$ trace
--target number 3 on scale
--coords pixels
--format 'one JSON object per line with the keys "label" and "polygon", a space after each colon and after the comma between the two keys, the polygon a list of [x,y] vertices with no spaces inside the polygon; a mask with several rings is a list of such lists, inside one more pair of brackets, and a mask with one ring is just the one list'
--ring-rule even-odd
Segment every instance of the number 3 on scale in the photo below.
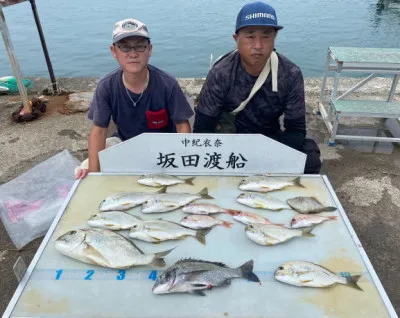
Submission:
{"label": "number 3 on scale", "polygon": [[115,278],[118,280],[124,280],[125,276],[125,272],[126,274],[125,270],[120,270],[118,271],[119,275]]}

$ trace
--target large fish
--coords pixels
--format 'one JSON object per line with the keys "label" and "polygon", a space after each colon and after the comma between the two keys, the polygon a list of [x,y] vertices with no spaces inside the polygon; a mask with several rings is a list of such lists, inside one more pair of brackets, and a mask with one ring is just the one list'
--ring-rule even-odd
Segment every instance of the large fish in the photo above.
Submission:
{"label": "large fish", "polygon": [[279,178],[271,177],[263,175],[254,175],[245,178],[241,181],[239,185],[239,189],[245,191],[264,192],[269,192],[278,190],[283,189],[287,187],[292,186],[304,187],[300,182],[300,176],[290,181],[283,180]]}
{"label": "large fish", "polygon": [[246,226],[245,231],[249,239],[261,245],[268,246],[276,245],[290,240],[294,238],[303,236],[307,237],[311,237],[316,236],[310,232],[312,231],[313,227],[300,230],[288,228],[276,225],[266,224],[251,224]]}
{"label": "large fish", "polygon": [[208,193],[207,188],[203,188],[200,192],[195,194],[181,193],[167,193],[159,194],[151,198],[142,204],[142,213],[153,213],[168,212],[177,209],[186,205],[193,201],[200,199],[214,199]]}
{"label": "large fish", "polygon": [[255,282],[260,282],[259,278],[253,273],[253,261],[251,260],[237,268],[231,268],[222,263],[191,259],[185,259],[179,261],[167,269],[159,276],[154,285],[152,290],[154,294],[183,293],[187,292],[196,295],[205,296],[204,290],[210,289],[215,287],[228,286],[230,285],[233,278],[243,278]]}
{"label": "large fish", "polygon": [[70,231],[57,238],[55,242],[55,247],[60,253],[85,263],[97,265],[110,268],[120,269],[149,264],[155,267],[162,267],[166,265],[163,258],[172,251],[169,250],[153,254],[144,254],[139,248],[126,238],[112,231],[101,229],[80,229]]}
{"label": "large fish", "polygon": [[142,220],[135,216],[131,214],[125,212],[119,211],[109,211],[107,212],[101,212],[90,217],[88,221],[88,224],[93,227],[106,229],[113,230],[123,230],[132,228],[134,225],[142,223]]}
{"label": "large fish", "polygon": [[137,181],[140,184],[153,187],[169,186],[179,184],[184,184],[193,185],[192,181],[193,181],[195,177],[193,177],[185,179],[181,179],[175,176],[164,174],[147,174],[149,175],[140,176]]}
{"label": "large fish", "polygon": [[322,205],[316,198],[312,197],[304,197],[298,196],[300,197],[295,197],[287,200],[287,202],[291,208],[295,210],[300,213],[306,214],[313,213],[327,212],[331,212],[336,210],[336,207],[326,206]]}
{"label": "large fish", "polygon": [[209,214],[224,213],[237,212],[237,210],[227,209],[226,209],[214,204],[198,202],[198,203],[194,202],[184,206],[181,210],[186,213],[197,214],[203,214],[207,215]]}
{"label": "large fish", "polygon": [[152,220],[150,221],[145,221],[144,220],[142,224],[138,224],[132,227],[128,235],[132,238],[137,239],[144,241],[153,243],[157,243],[168,240],[173,240],[182,239],[188,236],[194,236],[197,240],[203,244],[206,244],[205,237],[209,230],[195,230],[184,227],[179,224],[172,222],[164,220]]}
{"label": "large fish", "polygon": [[262,194],[254,193],[242,193],[237,197],[237,201],[242,204],[251,207],[261,209],[265,209],[270,210],[277,211],[285,209],[290,209],[290,207],[284,202],[278,199],[271,196]]}
{"label": "large fish", "polygon": [[193,229],[204,229],[213,227],[217,225],[221,225],[228,228],[231,228],[233,224],[229,222],[218,219],[211,216],[205,215],[188,215],[190,216],[186,216],[181,219],[180,224],[186,227]]}
{"label": "large fish", "polygon": [[330,287],[337,284],[345,285],[362,291],[362,288],[357,283],[361,276],[360,275],[356,275],[348,277],[342,277],[319,265],[304,261],[291,261],[283,264],[279,266],[274,275],[277,280],[284,283],[300,287],[318,287],[322,288],[326,287]]}
{"label": "large fish", "polygon": [[165,193],[167,187],[164,187],[156,192],[149,192],[151,193],[143,192],[122,192],[113,194],[107,197],[100,203],[99,208],[100,212],[111,211],[122,211],[127,210],[142,204],[147,200],[148,200],[154,196],[161,193]]}
{"label": "large fish", "polygon": [[297,228],[308,227],[319,224],[326,221],[335,220],[337,219],[337,216],[326,216],[328,217],[316,215],[300,214],[296,214],[291,221],[291,228]]}
{"label": "large fish", "polygon": [[237,211],[233,211],[235,212],[229,212],[233,217],[236,220],[247,225],[250,224],[256,223],[261,224],[266,224],[285,225],[283,224],[278,224],[270,222],[268,219],[263,217],[257,213],[251,212]]}

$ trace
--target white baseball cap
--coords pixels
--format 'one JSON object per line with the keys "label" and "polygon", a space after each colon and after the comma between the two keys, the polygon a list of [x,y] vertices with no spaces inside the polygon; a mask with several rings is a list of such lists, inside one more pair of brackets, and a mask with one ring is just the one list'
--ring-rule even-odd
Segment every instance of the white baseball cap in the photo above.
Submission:
{"label": "white baseball cap", "polygon": [[112,38],[113,44],[127,37],[137,36],[139,37],[143,37],[149,39],[150,39],[146,24],[134,19],[125,19],[115,23],[113,31],[113,40]]}

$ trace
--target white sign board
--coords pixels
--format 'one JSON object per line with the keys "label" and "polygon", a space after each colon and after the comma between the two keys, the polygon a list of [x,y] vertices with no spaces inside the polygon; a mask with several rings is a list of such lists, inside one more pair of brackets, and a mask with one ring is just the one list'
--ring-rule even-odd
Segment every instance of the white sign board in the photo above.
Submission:
{"label": "white sign board", "polygon": [[153,173],[157,172],[177,174],[234,175],[240,175],[260,173],[293,174],[302,174],[304,170],[306,155],[272,139],[259,134],[179,134],[169,133],[159,134],[145,133],[99,152],[101,171],[105,173]]}

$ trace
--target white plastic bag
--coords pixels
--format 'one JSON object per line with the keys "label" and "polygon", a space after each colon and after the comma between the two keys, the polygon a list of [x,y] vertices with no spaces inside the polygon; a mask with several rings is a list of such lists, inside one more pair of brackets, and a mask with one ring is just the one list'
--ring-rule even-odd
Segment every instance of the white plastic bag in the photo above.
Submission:
{"label": "white plastic bag", "polygon": [[65,150],[41,163],[9,182],[0,186],[0,217],[9,235],[15,246],[19,249],[38,237],[45,235],[68,194],[76,179],[71,173],[79,161],[71,155],[68,150]]}

